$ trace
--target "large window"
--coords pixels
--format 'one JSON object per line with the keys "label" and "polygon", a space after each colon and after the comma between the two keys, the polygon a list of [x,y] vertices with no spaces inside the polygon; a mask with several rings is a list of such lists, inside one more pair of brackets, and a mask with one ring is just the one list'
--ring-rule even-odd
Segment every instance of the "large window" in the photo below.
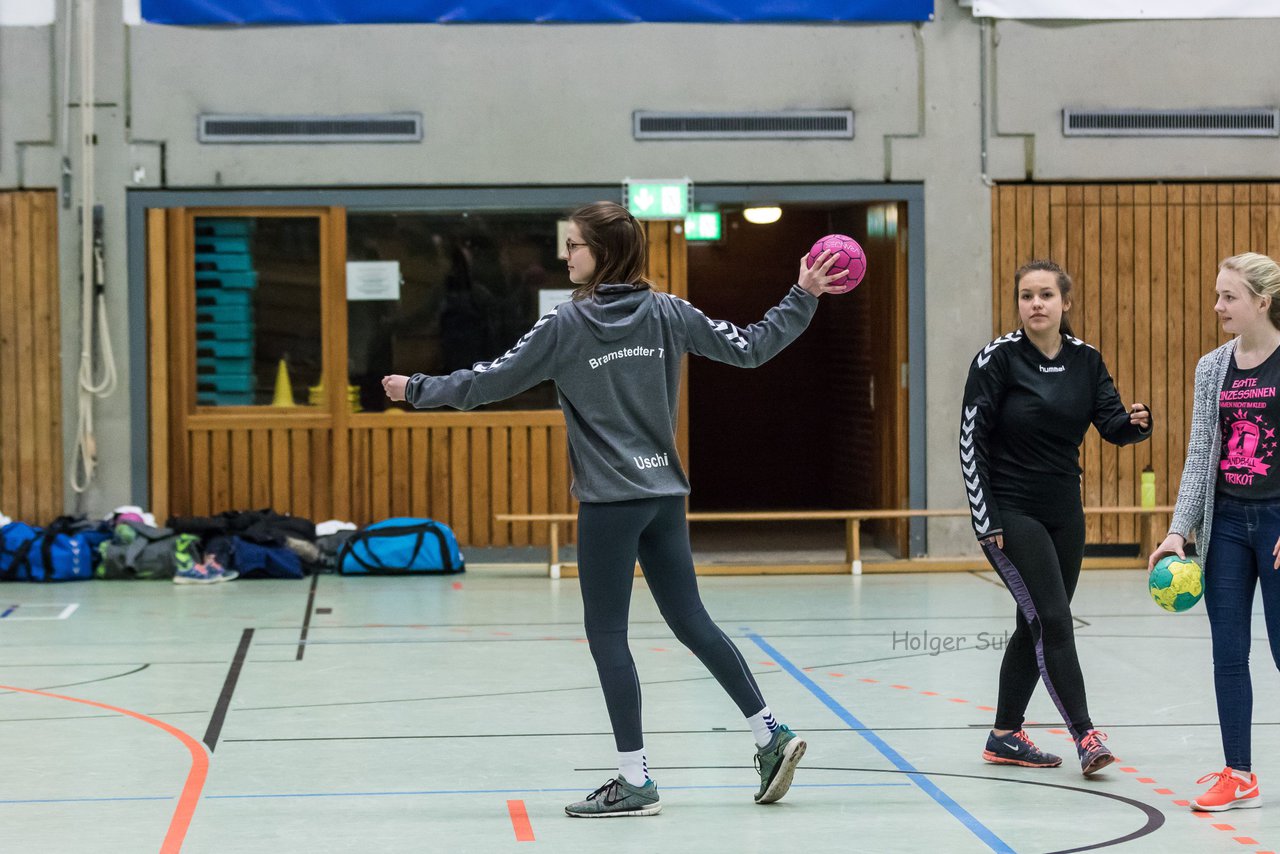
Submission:
{"label": "large window", "polygon": [[[348,330],[349,382],[357,388],[360,408],[377,412],[389,407],[380,380],[387,373],[444,375],[502,355],[530,328],[543,309],[561,300],[572,287],[559,254],[556,213],[415,213],[348,213]],[[547,382],[511,399],[490,405],[487,409],[543,409],[556,407],[554,385]]]}
{"label": "large window", "polygon": [[320,401],[308,388],[320,385],[322,359],[320,241],[320,223],[316,217],[199,217],[194,219],[196,402],[198,406],[303,405]]}

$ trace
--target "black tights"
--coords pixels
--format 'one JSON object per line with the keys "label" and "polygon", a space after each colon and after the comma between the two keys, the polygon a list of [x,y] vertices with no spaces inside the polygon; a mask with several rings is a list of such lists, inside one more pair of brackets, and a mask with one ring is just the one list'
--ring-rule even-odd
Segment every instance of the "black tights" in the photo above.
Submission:
{"label": "black tights", "polygon": [[1039,519],[1011,509],[1003,509],[1004,549],[998,549],[994,544],[983,547],[987,557],[1014,596],[1018,609],[1016,628],[1007,645],[1000,672],[999,696],[995,729],[1018,731],[1023,727],[1026,709],[1038,681],[1042,680],[1076,740],[1092,727],[1087,707],[1085,689],[1074,640],[1074,622],[1069,607],[1078,582],[1084,545],[1084,519],[1078,502],[1059,513],[1038,513]]}
{"label": "black tights", "polygon": [[616,502],[581,504],[579,509],[578,560],[587,639],[597,667],[618,751],[629,752],[643,748],[640,684],[627,642],[628,614],[637,556],[659,611],[677,638],[699,658],[748,718],[765,708],[764,700],[738,648],[710,618],[699,597],[689,540],[683,495]]}

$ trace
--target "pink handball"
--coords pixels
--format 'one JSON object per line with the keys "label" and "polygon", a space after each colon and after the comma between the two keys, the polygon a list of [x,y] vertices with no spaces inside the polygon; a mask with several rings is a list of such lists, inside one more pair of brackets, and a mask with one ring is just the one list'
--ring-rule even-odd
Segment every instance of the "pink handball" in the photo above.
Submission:
{"label": "pink handball", "polygon": [[817,258],[825,251],[835,252],[835,259],[827,275],[836,275],[842,270],[849,270],[844,278],[831,283],[841,289],[832,293],[846,293],[857,287],[865,276],[867,264],[864,252],[858,243],[850,237],[840,234],[829,234],[813,244],[806,260],[806,265],[812,269]]}

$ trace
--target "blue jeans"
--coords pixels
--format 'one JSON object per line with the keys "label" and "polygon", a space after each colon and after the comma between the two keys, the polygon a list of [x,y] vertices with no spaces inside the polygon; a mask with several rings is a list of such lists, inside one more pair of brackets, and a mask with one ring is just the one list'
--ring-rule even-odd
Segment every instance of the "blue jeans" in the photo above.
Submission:
{"label": "blue jeans", "polygon": [[1219,720],[1226,765],[1238,771],[1251,771],[1251,728],[1253,695],[1249,667],[1251,636],[1251,615],[1255,589],[1261,585],[1266,624],[1273,659],[1280,668],[1280,571],[1275,570],[1272,551],[1280,537],[1280,503],[1249,502],[1220,495],[1216,497],[1210,548],[1205,560],[1205,602],[1211,626],[1215,686]]}

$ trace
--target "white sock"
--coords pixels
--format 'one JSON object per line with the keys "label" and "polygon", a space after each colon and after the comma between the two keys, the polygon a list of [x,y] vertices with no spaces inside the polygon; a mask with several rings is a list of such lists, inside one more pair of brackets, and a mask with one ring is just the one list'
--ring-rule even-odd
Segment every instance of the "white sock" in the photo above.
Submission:
{"label": "white sock", "polygon": [[766,746],[772,741],[773,733],[779,726],[766,705],[760,712],[747,719],[758,747],[762,748]]}
{"label": "white sock", "polygon": [[1245,783],[1250,783],[1252,777],[1251,772],[1231,769],[1234,776]]}
{"label": "white sock", "polygon": [[644,786],[649,779],[647,767],[647,759],[644,749],[634,751],[618,753],[619,761],[619,776],[623,777],[627,782],[635,786]]}

